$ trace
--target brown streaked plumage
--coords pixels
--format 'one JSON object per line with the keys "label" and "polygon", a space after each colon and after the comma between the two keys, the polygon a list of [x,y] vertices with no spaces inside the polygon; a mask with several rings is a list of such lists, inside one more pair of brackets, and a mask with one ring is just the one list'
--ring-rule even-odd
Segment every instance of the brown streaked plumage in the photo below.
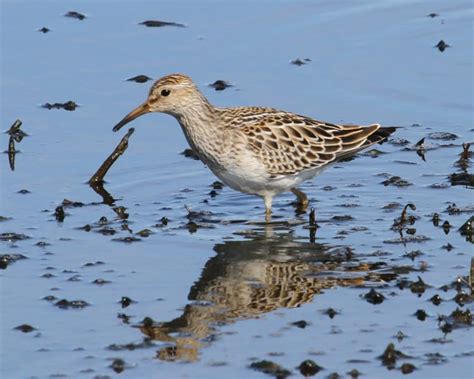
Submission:
{"label": "brown streaked plumage", "polygon": [[210,104],[189,77],[181,74],[173,74],[164,77],[155,82],[150,91],[146,101],[123,118],[113,129],[115,131],[139,116],[149,112],[162,112],[174,116],[180,124],[189,144],[211,171],[230,187],[243,192],[261,196],[265,202],[267,221],[270,217],[273,196],[290,190],[297,196],[301,206],[306,207],[308,203],[306,195],[295,187],[302,182],[312,178],[333,162],[349,157],[376,143],[383,142],[396,128],[384,128],[377,124],[368,126],[340,125],[318,121],[308,117],[271,108],[255,107],[217,108]]}

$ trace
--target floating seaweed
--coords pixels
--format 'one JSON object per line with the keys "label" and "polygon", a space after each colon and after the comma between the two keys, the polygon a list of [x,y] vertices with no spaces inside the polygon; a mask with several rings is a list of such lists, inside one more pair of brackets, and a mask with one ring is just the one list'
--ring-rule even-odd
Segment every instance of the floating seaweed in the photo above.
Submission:
{"label": "floating seaweed", "polygon": [[271,361],[265,360],[260,360],[262,361],[253,362],[249,367],[254,370],[259,371],[272,376],[279,379],[283,379],[291,375],[290,371],[281,367],[281,366]]}
{"label": "floating seaweed", "polygon": [[83,21],[86,17],[85,15],[75,11],[69,11],[63,16],[76,19]]}
{"label": "floating seaweed", "polygon": [[384,186],[388,186],[390,185],[398,187],[404,187],[411,186],[412,184],[404,179],[398,176],[393,176],[388,179],[380,183],[384,185]]}
{"label": "floating seaweed", "polygon": [[145,83],[150,80],[152,80],[153,79],[145,75],[140,75],[127,79],[127,81],[133,81],[139,83]]}
{"label": "floating seaweed", "polygon": [[298,58],[296,58],[290,62],[291,64],[299,66],[307,64],[312,61],[310,60],[312,59],[306,58],[302,59]]}
{"label": "floating seaweed", "polygon": [[49,110],[54,109],[63,109],[69,111],[74,111],[78,106],[75,102],[70,100],[64,103],[46,103],[42,105],[42,108],[49,109]]}
{"label": "floating seaweed", "polygon": [[138,24],[143,25],[144,25],[148,27],[163,27],[167,26],[182,27],[182,28],[186,27],[185,25],[180,23],[163,21],[155,20],[148,20],[140,23]]}
{"label": "floating seaweed", "polygon": [[452,186],[458,185],[474,187],[474,174],[471,174],[466,172],[463,172],[459,173],[454,173],[449,176],[449,179]]}
{"label": "floating seaweed", "polygon": [[223,80],[217,80],[213,83],[208,86],[211,87],[215,89],[217,91],[221,91],[229,87],[233,87],[231,84]]}
{"label": "floating seaweed", "polygon": [[190,148],[187,148],[180,153],[186,157],[186,158],[190,158],[194,160],[200,160],[199,156],[196,154],[194,150]]}
{"label": "floating seaweed", "polygon": [[471,216],[459,229],[460,234],[466,237],[466,240],[472,243],[474,242],[473,234],[474,222],[474,216]]}
{"label": "floating seaweed", "polygon": [[443,40],[440,40],[434,47],[439,48],[437,49],[441,52],[443,52],[447,49],[446,48],[452,47]]}

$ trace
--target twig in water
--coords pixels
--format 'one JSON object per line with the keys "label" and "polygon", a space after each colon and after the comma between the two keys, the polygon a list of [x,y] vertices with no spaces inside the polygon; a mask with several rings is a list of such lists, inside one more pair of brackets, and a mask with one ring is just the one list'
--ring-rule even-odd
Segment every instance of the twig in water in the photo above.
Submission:
{"label": "twig in water", "polygon": [[88,182],[91,186],[97,185],[97,183],[103,183],[105,175],[116,160],[125,152],[128,147],[128,141],[130,137],[134,132],[134,128],[130,128],[126,134],[122,139],[114,150],[109,156],[103,163],[96,172],[90,179]]}

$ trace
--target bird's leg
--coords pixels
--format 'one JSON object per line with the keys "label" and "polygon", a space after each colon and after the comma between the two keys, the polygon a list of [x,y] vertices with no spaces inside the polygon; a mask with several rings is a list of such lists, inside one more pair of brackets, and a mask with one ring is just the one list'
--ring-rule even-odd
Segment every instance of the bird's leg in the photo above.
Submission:
{"label": "bird's leg", "polygon": [[271,221],[271,216],[272,200],[272,196],[268,195],[266,195],[265,197],[264,195],[265,211],[265,219],[266,223],[270,223]]}
{"label": "bird's leg", "polygon": [[296,195],[297,199],[297,206],[303,211],[305,211],[309,203],[309,202],[308,198],[306,194],[300,190],[299,190],[296,188],[291,188],[291,192],[292,192]]}

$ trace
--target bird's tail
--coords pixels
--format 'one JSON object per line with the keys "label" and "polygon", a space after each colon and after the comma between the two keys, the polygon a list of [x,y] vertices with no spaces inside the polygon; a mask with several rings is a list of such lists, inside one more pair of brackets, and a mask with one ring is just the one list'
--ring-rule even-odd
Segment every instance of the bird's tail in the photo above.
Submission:
{"label": "bird's tail", "polygon": [[368,146],[377,143],[382,143],[386,141],[391,134],[395,132],[397,128],[395,127],[380,127],[372,134],[367,138],[367,141],[366,146]]}

